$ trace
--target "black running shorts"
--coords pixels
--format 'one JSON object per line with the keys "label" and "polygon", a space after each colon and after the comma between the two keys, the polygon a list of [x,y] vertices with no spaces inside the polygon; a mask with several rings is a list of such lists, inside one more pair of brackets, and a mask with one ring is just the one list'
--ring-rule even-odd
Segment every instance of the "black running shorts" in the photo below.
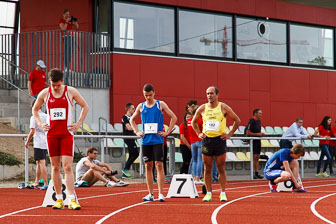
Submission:
{"label": "black running shorts", "polygon": [[163,162],[164,155],[164,151],[163,144],[157,144],[155,145],[142,145],[143,154],[143,158],[144,162],[145,162],[153,161],[153,157],[155,161],[161,161]]}
{"label": "black running shorts", "polygon": [[47,151],[46,149],[34,148],[34,160],[36,161],[41,160],[45,160],[46,158]]}
{"label": "black running shorts", "polygon": [[207,156],[219,156],[225,153],[226,153],[226,140],[221,139],[220,136],[212,138],[208,137],[207,137],[202,140],[202,153]]}

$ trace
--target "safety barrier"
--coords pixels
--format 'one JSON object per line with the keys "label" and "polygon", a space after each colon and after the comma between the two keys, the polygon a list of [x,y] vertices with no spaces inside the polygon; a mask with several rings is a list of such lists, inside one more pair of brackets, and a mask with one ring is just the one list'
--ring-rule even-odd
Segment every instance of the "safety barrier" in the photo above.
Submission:
{"label": "safety barrier", "polygon": [[[250,140],[249,146],[250,152],[250,175],[251,181],[253,178],[253,140],[279,140],[283,139],[290,140],[300,140],[302,141],[307,139],[297,138],[293,138],[271,137],[232,137],[229,139],[236,140]],[[167,142],[169,150],[169,175],[173,175],[175,171],[175,138],[171,136],[167,136]],[[75,138],[101,139],[101,143],[105,142],[106,144],[108,138],[115,139],[115,138],[128,139],[139,139],[139,136],[133,136],[111,135],[74,135],[74,139]],[[28,150],[29,149],[25,148],[25,181],[28,182]],[[0,134],[0,137],[20,137],[27,138],[28,134]],[[140,159],[140,176],[144,178],[144,163],[142,159]],[[301,177],[304,178],[304,159],[302,156],[300,160],[301,166]],[[101,162],[104,162],[105,150],[101,149]],[[315,137],[314,140],[325,140],[326,138]],[[140,158],[142,158],[142,148],[140,145]],[[330,138],[330,140],[336,140],[336,138]],[[125,153],[125,146],[122,152]],[[107,144],[104,145],[107,146]]]}

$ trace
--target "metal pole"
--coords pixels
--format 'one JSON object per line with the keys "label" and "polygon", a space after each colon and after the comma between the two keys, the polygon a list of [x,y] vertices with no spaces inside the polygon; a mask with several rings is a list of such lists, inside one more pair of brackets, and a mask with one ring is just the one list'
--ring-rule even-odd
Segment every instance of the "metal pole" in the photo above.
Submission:
{"label": "metal pole", "polygon": [[17,124],[18,128],[16,129],[21,130],[20,117],[20,91],[18,88],[18,119]]}
{"label": "metal pole", "polygon": [[[29,180],[29,165],[28,152],[29,152],[28,148],[25,147],[25,182],[26,184]],[[26,142],[26,137],[25,140]]]}
{"label": "metal pole", "polygon": [[253,139],[251,139],[250,142],[250,177],[252,181],[253,179]]}
{"label": "metal pole", "polygon": [[140,156],[139,154],[140,158],[140,165],[139,169],[140,173],[140,177],[144,177],[144,163],[142,157],[143,159],[143,152],[142,145],[140,145]]}
{"label": "metal pole", "polygon": [[102,145],[101,150],[101,162],[104,163],[105,161],[104,157],[106,156],[104,154],[105,152],[104,153],[105,149],[103,142],[104,140],[106,142],[105,146],[107,146],[107,138],[106,137],[102,139],[101,144]]}

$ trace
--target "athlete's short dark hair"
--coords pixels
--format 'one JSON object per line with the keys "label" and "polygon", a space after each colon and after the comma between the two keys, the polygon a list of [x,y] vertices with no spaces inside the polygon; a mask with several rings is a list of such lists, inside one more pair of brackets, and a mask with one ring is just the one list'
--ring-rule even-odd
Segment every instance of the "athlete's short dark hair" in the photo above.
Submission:
{"label": "athlete's short dark hair", "polygon": [[143,91],[148,92],[153,91],[154,93],[154,87],[150,84],[145,84],[143,88]]}
{"label": "athlete's short dark hair", "polygon": [[126,111],[133,105],[135,104],[131,103],[127,103],[125,107]]}
{"label": "athlete's short dark hair", "polygon": [[187,102],[187,106],[197,105],[197,100],[190,100]]}
{"label": "athlete's short dark hair", "polygon": [[219,89],[215,86],[211,86],[207,88],[214,88],[215,90],[216,96],[219,92]]}
{"label": "athlete's short dark hair", "polygon": [[303,118],[299,117],[296,119],[296,123],[297,122],[301,120],[303,121]]}
{"label": "athlete's short dark hair", "polygon": [[53,82],[57,82],[63,80],[63,73],[60,69],[56,68],[54,68],[50,70],[49,73],[50,80]]}
{"label": "athlete's short dark hair", "polygon": [[89,153],[93,153],[95,151],[99,152],[98,151],[98,149],[94,147],[89,147],[87,150],[87,156]]}
{"label": "athlete's short dark hair", "polygon": [[297,144],[295,145],[290,149],[290,153],[295,154],[300,154],[302,156],[306,155],[305,154],[305,149],[301,144]]}
{"label": "athlete's short dark hair", "polygon": [[259,112],[261,110],[259,109],[254,109],[253,112],[253,116]]}

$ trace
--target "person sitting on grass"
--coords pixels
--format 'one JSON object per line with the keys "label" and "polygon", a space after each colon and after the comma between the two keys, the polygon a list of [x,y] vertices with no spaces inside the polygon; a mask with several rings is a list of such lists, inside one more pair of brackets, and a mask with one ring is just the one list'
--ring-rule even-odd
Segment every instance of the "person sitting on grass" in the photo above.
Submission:
{"label": "person sitting on grass", "polygon": [[296,144],[293,148],[285,148],[281,149],[274,154],[267,162],[265,166],[264,173],[266,179],[270,181],[270,192],[277,192],[277,183],[284,182],[291,179],[293,183],[293,192],[305,193],[306,191],[298,180],[299,176],[299,162],[296,160],[305,155],[305,151],[304,147],[300,144]]}
{"label": "person sitting on grass", "polygon": [[77,163],[76,168],[76,180],[77,182],[81,181],[85,181],[88,182],[88,185],[91,186],[93,185],[100,180],[100,181],[104,182],[106,187],[110,187],[119,186],[117,187],[127,186],[128,184],[118,179],[113,175],[117,174],[117,172],[116,171],[112,171],[112,169],[108,164],[104,163],[101,162],[97,160],[98,149],[93,147],[89,147],[87,150],[87,157],[84,157]]}

